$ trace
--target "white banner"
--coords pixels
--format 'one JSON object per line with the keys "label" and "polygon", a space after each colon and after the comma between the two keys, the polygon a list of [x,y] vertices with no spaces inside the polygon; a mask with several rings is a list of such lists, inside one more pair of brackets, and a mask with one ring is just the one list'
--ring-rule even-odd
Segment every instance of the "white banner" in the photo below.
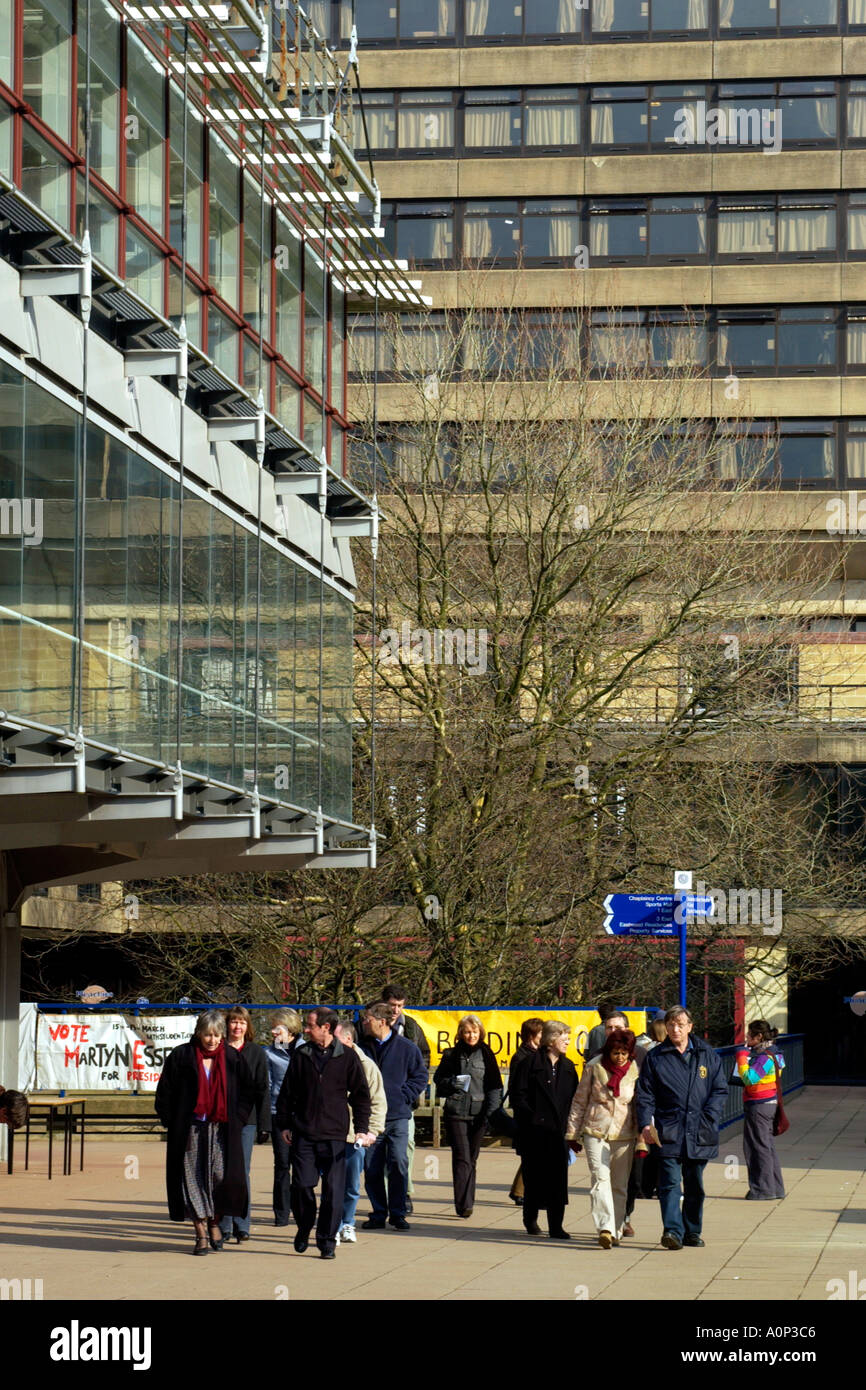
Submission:
{"label": "white banner", "polygon": [[32,1091],[35,1085],[36,1032],[38,1009],[36,1003],[19,1003],[19,1043],[17,1088],[25,1093]]}
{"label": "white banner", "polygon": [[189,1040],[195,1026],[196,1016],[144,1016],[129,1023],[121,1014],[97,1013],[44,1014],[39,1014],[36,1038],[36,1090],[93,1090],[154,1092],[156,1088],[165,1058],[174,1047]]}

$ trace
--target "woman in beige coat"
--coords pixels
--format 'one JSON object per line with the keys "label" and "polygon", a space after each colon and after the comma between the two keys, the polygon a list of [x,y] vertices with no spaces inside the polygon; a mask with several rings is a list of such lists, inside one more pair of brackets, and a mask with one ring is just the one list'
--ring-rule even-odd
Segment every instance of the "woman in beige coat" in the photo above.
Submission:
{"label": "woman in beige coat", "polygon": [[566,1136],[575,1152],[585,1147],[591,1178],[591,1207],[600,1245],[606,1250],[619,1243],[625,1218],[629,1177],[638,1134],[636,1123],[634,1096],[639,1073],[635,1060],[635,1034],[629,1029],[616,1029],[608,1037],[600,1057],[585,1066],[569,1115]]}

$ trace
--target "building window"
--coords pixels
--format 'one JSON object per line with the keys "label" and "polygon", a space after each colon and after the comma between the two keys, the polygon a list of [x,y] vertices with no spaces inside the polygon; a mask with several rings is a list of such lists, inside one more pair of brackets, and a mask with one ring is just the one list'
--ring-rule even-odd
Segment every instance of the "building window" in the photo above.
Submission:
{"label": "building window", "polygon": [[14,37],[14,26],[15,4],[14,0],[0,0],[0,79],[11,89],[14,85],[13,71]]}
{"label": "building window", "polygon": [[846,343],[846,364],[849,370],[860,372],[866,370],[866,306],[849,306],[847,312]]}
{"label": "building window", "polygon": [[[116,207],[91,185],[90,193],[89,226],[93,256],[116,275],[118,271],[118,241],[119,213]],[[76,181],[76,209],[75,234],[78,241],[82,240],[85,227],[85,186],[83,177],[79,175]]]}
{"label": "building window", "polygon": [[849,418],[846,423],[846,470],[848,479],[866,479],[866,419],[860,418]]}
{"label": "building window", "polygon": [[450,260],[454,253],[454,216],[450,204],[418,203],[416,204],[396,204],[396,254],[400,257],[418,263]]}
{"label": "building window", "polygon": [[41,4],[27,8],[23,30],[23,98],[39,118],[65,141],[69,140],[71,84],[72,32],[72,0],[44,0]]}
{"label": "building window", "polygon": [[777,309],[719,310],[717,316],[717,361],[720,366],[728,366],[737,372],[815,372],[822,369],[828,372],[837,368],[837,310],[827,307],[797,306]]}
{"label": "building window", "polygon": [[209,280],[215,291],[225,302],[235,308],[238,303],[238,283],[240,236],[240,208],[239,161],[211,130],[208,144],[209,150]]}
{"label": "building window", "polygon": [[520,222],[517,202],[498,201],[494,203],[468,202],[464,214],[464,233],[463,252],[467,260],[485,262],[512,261],[519,255],[520,243]]}
{"label": "building window", "polygon": [[169,150],[170,170],[169,193],[169,240],[178,255],[183,255],[182,234],[182,222],[184,207],[186,214],[186,257],[188,265],[200,273],[202,269],[204,190],[205,129],[202,119],[190,102],[186,106],[186,187],[184,195],[184,108],[181,94],[172,86],[170,90],[170,135]]}
{"label": "building window", "polygon": [[275,414],[280,422],[296,439],[300,437],[300,389],[294,381],[285,373],[277,368],[275,376]]}
{"label": "building window", "polygon": [[161,315],[164,308],[164,257],[148,239],[127,222],[126,239],[126,282],[130,289]]}
{"label": "building window", "polygon": [[647,208],[644,202],[631,201],[623,199],[615,202],[602,202],[590,201],[589,209],[590,229],[590,261],[597,257],[617,261],[646,258],[648,246]]}
{"label": "building window", "polygon": [[707,256],[707,217],[703,198],[672,197],[651,199],[649,205],[649,240],[648,251],[651,256],[675,260]]}
{"label": "building window", "polygon": [[[91,135],[90,152],[91,169],[113,188],[118,186],[120,61],[121,54],[119,17],[116,10],[102,0],[92,0],[91,33],[92,52],[90,66]],[[83,13],[79,13],[77,145],[78,154],[83,158],[85,153],[84,140],[87,73],[86,27]]]}
{"label": "building window", "polygon": [[288,364],[300,373],[301,366],[300,334],[301,312],[301,241],[299,235],[288,221],[278,212],[276,222],[276,349]]}
{"label": "building window", "polygon": [[127,199],[142,219],[146,220],[161,236],[165,233],[164,222],[165,73],[161,66],[142,43],[133,34],[127,33],[127,113],[125,131],[126,141]]}
{"label": "building window", "polygon": [[549,263],[561,264],[563,260],[572,259],[578,254],[581,242],[581,224],[577,200],[569,199],[554,200],[525,200],[522,228],[522,253],[526,263]]}
{"label": "building window", "polygon": [[397,143],[401,151],[412,151],[420,154],[454,150],[454,109],[450,93],[416,91],[400,92],[397,116]]}
{"label": "building window", "polygon": [[523,110],[523,142],[528,151],[557,151],[579,147],[581,142],[580,103],[580,92],[578,88],[560,88],[553,87],[532,89],[527,92]]}
{"label": "building window", "polygon": [[239,377],[239,346],[238,337],[239,331],[237,325],[211,303],[208,310],[208,354],[216,366],[233,381],[237,381]]}
{"label": "building window", "polygon": [[308,245],[305,250],[304,307],[304,373],[306,380],[322,395],[325,389],[323,352],[324,348],[324,332],[327,321],[327,306],[325,298],[325,280],[323,263],[317,254]]}
{"label": "building window", "polygon": [[21,185],[23,192],[51,218],[62,227],[68,229],[70,218],[70,166],[64,157],[46,141],[39,136],[25,122],[22,137],[22,176]]}

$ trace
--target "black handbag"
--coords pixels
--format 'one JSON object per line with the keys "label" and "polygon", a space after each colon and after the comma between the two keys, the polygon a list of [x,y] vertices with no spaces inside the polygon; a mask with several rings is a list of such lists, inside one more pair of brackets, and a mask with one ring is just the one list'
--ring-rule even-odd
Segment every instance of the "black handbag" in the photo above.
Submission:
{"label": "black handbag", "polygon": [[517,1127],[513,1116],[509,1114],[505,1108],[504,1103],[500,1103],[498,1107],[487,1116],[487,1125],[490,1132],[513,1140],[517,1132]]}

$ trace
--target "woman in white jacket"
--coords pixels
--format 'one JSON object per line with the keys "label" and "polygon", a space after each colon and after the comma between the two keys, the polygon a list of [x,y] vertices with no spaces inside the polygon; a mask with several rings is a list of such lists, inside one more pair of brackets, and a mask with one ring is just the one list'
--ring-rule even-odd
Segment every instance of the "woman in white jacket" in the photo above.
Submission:
{"label": "woman in white jacket", "polygon": [[585,1147],[591,1178],[591,1207],[600,1245],[606,1250],[619,1243],[625,1218],[629,1177],[638,1134],[636,1122],[634,1095],[639,1073],[635,1060],[635,1035],[631,1029],[616,1029],[608,1037],[600,1057],[585,1066],[569,1115],[566,1136],[575,1153]]}

